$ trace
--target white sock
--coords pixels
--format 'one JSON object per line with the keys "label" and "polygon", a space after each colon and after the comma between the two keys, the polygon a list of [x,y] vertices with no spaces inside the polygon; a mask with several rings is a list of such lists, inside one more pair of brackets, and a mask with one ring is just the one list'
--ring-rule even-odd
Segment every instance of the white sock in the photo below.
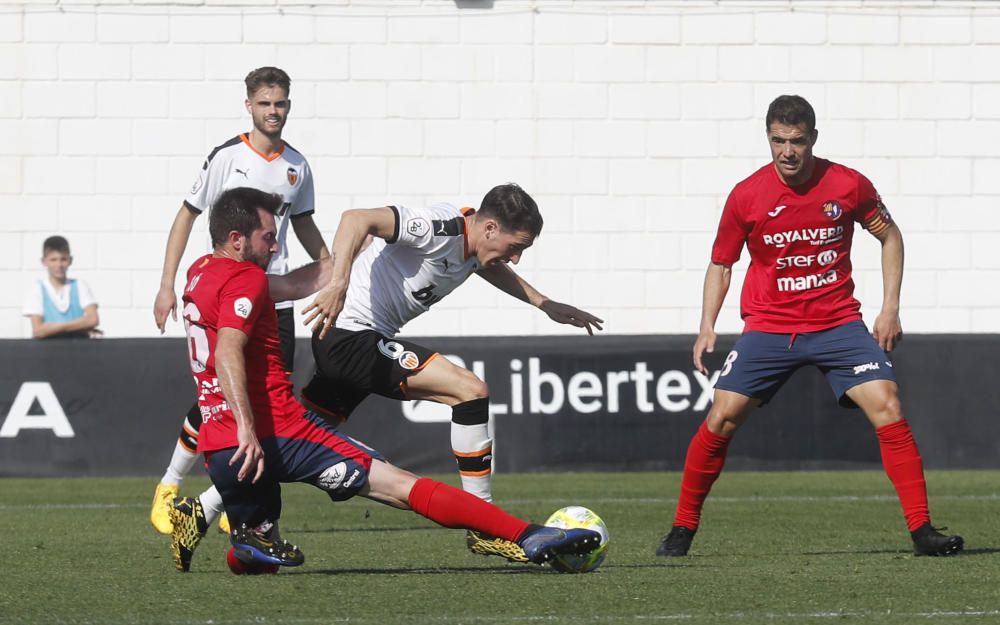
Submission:
{"label": "white sock", "polygon": [[161,479],[161,483],[166,484],[173,484],[180,485],[185,477],[190,471],[198,458],[198,454],[190,452],[179,440],[176,445],[168,467],[165,473]]}
{"label": "white sock", "polygon": [[203,492],[199,497],[207,523],[210,527],[224,510],[224,507],[221,495],[214,485]]}
{"label": "white sock", "polygon": [[487,423],[472,425],[462,425],[451,422],[451,442],[456,459],[458,462],[463,491],[464,490],[488,502],[492,501],[491,483],[492,471],[492,448],[493,440],[489,436]]}

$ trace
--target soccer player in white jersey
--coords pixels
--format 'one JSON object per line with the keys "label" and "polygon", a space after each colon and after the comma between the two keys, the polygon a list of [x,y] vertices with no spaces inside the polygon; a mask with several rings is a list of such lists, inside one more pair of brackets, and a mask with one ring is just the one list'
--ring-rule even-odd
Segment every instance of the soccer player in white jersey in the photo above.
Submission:
{"label": "soccer player in white jersey", "polygon": [[[168,239],[160,286],[154,305],[154,320],[162,334],[168,314],[177,321],[177,302],[174,289],[175,277],[195,219],[210,207],[225,190],[238,187],[250,187],[282,196],[283,202],[276,215],[278,251],[273,255],[267,270],[272,275],[283,275],[288,272],[288,250],[286,238],[290,226],[311,258],[318,259],[330,255],[313,220],[314,194],[312,174],[306,158],[282,139],[282,132],[291,107],[289,75],[277,67],[260,67],[246,75],[246,108],[251,117],[253,126],[250,132],[241,134],[214,148],[204,162],[172,225]],[[203,420],[196,401],[185,418],[169,465],[155,491],[150,520],[158,532],[171,534],[169,511],[183,479],[195,463],[198,431]],[[294,351],[294,315],[291,301],[276,303],[283,358],[287,372],[293,371]],[[222,512],[222,501],[215,489],[208,489],[201,499],[209,524]],[[219,523],[228,531],[224,516]]]}
{"label": "soccer player in white jersey", "polygon": [[[429,400],[452,407],[451,443],[465,490],[491,502],[492,440],[489,434],[489,389],[476,375],[416,343],[395,337],[401,328],[476,273],[501,290],[544,311],[554,321],[584,328],[591,334],[604,322],[590,313],[545,297],[510,269],[540,233],[543,223],[534,200],[515,183],[494,187],[483,200],[479,211],[443,203],[424,208],[396,206],[344,212],[333,242],[334,278],[305,311],[307,323],[313,323],[313,351],[318,371],[303,392],[303,403],[335,425],[347,417],[371,393],[399,400]],[[511,542],[473,533],[468,536],[469,549],[476,553],[499,555],[523,562],[524,552]],[[372,243],[362,251],[367,236],[372,235]]]}

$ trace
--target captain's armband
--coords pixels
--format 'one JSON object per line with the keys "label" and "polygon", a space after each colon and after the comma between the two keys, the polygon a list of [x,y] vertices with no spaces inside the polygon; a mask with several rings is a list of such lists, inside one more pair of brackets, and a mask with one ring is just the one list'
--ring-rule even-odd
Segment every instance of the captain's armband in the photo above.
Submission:
{"label": "captain's armband", "polygon": [[879,200],[877,212],[862,223],[863,228],[868,231],[874,236],[878,237],[888,229],[892,225],[893,221],[891,216],[885,207]]}

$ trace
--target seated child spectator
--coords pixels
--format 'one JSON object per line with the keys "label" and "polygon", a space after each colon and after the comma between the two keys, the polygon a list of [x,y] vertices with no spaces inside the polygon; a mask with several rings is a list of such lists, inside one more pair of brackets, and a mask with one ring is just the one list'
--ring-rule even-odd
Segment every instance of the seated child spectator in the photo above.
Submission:
{"label": "seated child spectator", "polygon": [[42,262],[48,273],[47,277],[34,282],[27,291],[24,308],[24,315],[30,317],[32,325],[32,337],[37,338],[84,338],[100,336],[102,332],[98,330],[99,320],[96,301],[89,287],[81,280],[67,278],[67,271],[73,260],[67,239],[61,236],[51,236],[44,241]]}

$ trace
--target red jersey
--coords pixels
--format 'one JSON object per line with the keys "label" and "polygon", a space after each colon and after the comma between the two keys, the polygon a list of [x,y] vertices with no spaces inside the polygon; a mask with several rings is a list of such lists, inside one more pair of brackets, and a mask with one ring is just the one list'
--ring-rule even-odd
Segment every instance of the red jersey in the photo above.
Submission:
{"label": "red jersey", "polygon": [[250,337],[244,351],[247,389],[258,438],[262,439],[301,424],[304,409],[294,396],[281,356],[277,327],[277,315],[269,293],[267,277],[263,269],[250,262],[238,262],[228,258],[206,255],[195,262],[188,271],[188,278],[183,297],[183,317],[188,337],[191,369],[197,386],[198,400],[202,421],[198,439],[198,452],[204,452],[238,446],[236,422],[219,384],[215,364],[215,353],[219,328],[235,328]]}
{"label": "red jersey", "polygon": [[871,182],[856,170],[816,157],[813,174],[808,182],[793,188],[785,184],[770,163],[735,186],[726,203],[712,251],[712,263],[731,265],[739,260],[743,246],[747,245],[751,260],[741,295],[741,315],[745,322],[745,330],[788,334],[819,331],[860,319],[860,303],[855,299],[850,253],[855,221],[876,235],[890,226],[891,218]]}

